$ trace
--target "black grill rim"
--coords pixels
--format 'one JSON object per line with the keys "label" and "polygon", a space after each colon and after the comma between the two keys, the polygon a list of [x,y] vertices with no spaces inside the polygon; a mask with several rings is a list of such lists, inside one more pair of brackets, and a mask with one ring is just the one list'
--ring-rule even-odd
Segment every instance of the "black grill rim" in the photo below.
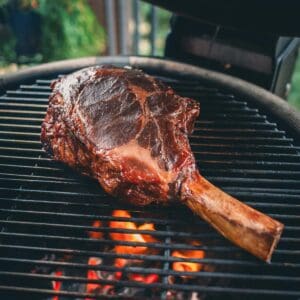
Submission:
{"label": "black grill rim", "polygon": [[253,84],[237,78],[224,74],[188,64],[160,58],[152,57],[128,56],[109,56],[97,57],[98,56],[75,59],[65,60],[44,64],[19,71],[13,74],[9,74],[0,78],[0,96],[7,90],[17,88],[19,85],[29,83],[44,76],[53,76],[57,74],[71,72],[89,66],[101,64],[126,64],[149,71],[158,71],[162,75],[172,74],[174,76],[191,79],[198,79],[205,83],[214,85],[245,99],[246,101],[254,103],[265,109],[273,115],[280,124],[284,128],[294,137],[296,143],[300,143],[300,113],[292,107],[285,101],[281,98]]}

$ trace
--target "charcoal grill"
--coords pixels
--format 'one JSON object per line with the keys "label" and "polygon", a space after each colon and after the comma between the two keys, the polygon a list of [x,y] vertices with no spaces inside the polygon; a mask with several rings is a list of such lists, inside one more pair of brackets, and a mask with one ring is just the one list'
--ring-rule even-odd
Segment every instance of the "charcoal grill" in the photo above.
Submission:
{"label": "charcoal grill", "polygon": [[[300,177],[299,116],[284,102],[275,96],[259,88],[240,80],[188,65],[160,59],[135,57],[104,57],[67,61],[43,65],[5,77],[0,85],[3,92],[0,100],[0,299],[59,299],[102,298],[129,298],[133,295],[93,295],[78,287],[88,282],[96,282],[86,277],[87,270],[119,271],[112,265],[88,266],[87,257],[98,257],[109,259],[117,257],[142,259],[153,267],[125,267],[124,273],[159,274],[159,281],[148,284],[136,281],[121,280],[117,281],[101,280],[95,281],[120,287],[142,288],[144,294],[135,297],[142,298],[168,299],[169,291],[173,291],[185,299],[197,293],[200,299],[275,299],[300,299],[300,224]],[[277,219],[287,225],[270,264],[261,262],[226,241],[207,225],[182,207],[163,208],[159,207],[136,208],[117,202],[103,192],[95,181],[77,174],[63,165],[50,159],[41,148],[39,137],[41,123],[45,114],[52,79],[82,67],[101,63],[108,63],[138,67],[160,78],[175,89],[179,94],[197,99],[201,102],[201,113],[190,141],[202,174],[212,182],[237,198]],[[130,221],[140,223],[153,222],[158,230],[150,233],[159,240],[145,245],[160,251],[155,254],[143,255],[119,254],[103,251],[104,247],[118,243],[108,239],[92,239],[87,236],[88,231],[110,232],[115,230],[106,226],[96,229],[91,226],[93,220],[125,220],[111,215],[113,209],[127,209],[132,215]],[[202,259],[181,259],[170,255],[174,249],[203,249],[207,255]],[[204,267],[200,272],[193,273],[173,271],[172,263],[176,261],[188,261],[201,263]],[[170,275],[180,277],[184,275],[194,277],[190,282],[180,281],[169,283]],[[62,282],[62,289],[56,292],[52,287],[52,280]],[[196,238],[201,240],[201,245],[192,245],[185,241]],[[56,269],[64,270],[63,277],[52,272]],[[138,242],[122,242],[126,245],[141,246]],[[120,229],[115,232],[135,232],[128,229]],[[73,259],[61,259],[67,256]]]}

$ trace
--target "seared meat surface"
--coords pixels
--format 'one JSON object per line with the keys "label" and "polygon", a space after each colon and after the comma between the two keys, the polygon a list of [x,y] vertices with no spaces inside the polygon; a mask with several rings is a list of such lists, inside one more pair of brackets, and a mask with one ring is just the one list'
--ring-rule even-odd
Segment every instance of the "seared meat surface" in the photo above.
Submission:
{"label": "seared meat surface", "polygon": [[176,95],[172,89],[164,85],[159,81],[137,70],[130,70],[114,68],[95,67],[80,71],[64,78],[58,80],[52,84],[53,91],[49,104],[48,112],[42,127],[42,142],[46,150],[52,153],[55,159],[62,161],[84,173],[96,178],[107,192],[138,205],[144,205],[153,202],[165,202],[177,198],[181,181],[195,164],[188,142],[187,135],[192,132],[194,120],[199,115],[199,105],[196,101]]}
{"label": "seared meat surface", "polygon": [[199,105],[196,101],[176,95],[172,88],[168,87],[158,80],[137,70],[104,66],[97,66],[84,69],[57,80],[51,86],[53,91],[50,97],[48,110],[42,126],[41,138],[44,149],[56,159],[65,163],[83,173],[97,179],[106,192],[137,205],[146,205],[154,202],[164,204],[174,201],[181,201],[216,228],[219,232],[244,249],[265,260],[269,260],[283,228],[282,224],[247,206],[223,192],[204,179],[198,172],[194,157],[189,145],[188,136],[192,131],[195,120],[199,114]]}

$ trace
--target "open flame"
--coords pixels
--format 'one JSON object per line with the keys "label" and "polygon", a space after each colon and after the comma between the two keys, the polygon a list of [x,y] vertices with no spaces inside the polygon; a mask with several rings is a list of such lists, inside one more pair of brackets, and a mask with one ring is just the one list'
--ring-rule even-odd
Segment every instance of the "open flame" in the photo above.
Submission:
{"label": "open flame", "polygon": [[[91,230],[87,232],[88,236],[93,239],[100,239],[109,238],[117,243],[108,251],[119,254],[125,254],[144,255],[159,254],[162,250],[155,248],[150,248],[148,243],[159,243],[159,240],[150,233],[156,231],[155,227],[153,223],[145,223],[140,225],[134,222],[127,220],[132,217],[128,211],[124,210],[113,210],[112,216],[118,218],[124,218],[124,220],[112,220],[107,223],[99,220],[93,221],[92,225],[97,231]],[[158,274],[145,274],[131,273],[121,270],[129,266],[135,266],[147,268],[147,263],[141,260],[135,259],[122,258],[118,257],[113,259],[112,261],[105,258],[95,257],[88,257],[88,265],[93,266],[109,266],[114,265],[118,270],[109,271],[92,269],[87,270],[87,279],[95,282],[88,282],[85,286],[86,293],[95,293],[101,295],[118,295],[119,289],[113,285],[94,281],[107,280],[115,281],[120,280],[140,282],[146,284],[158,282],[160,278]],[[171,252],[171,257],[181,258],[185,260],[192,259],[199,259],[204,258],[205,254],[204,250],[192,249],[176,249]],[[179,272],[198,272],[202,270],[202,264],[197,262],[181,261],[172,262],[172,270]],[[134,287],[123,287],[128,293],[134,294],[140,292],[142,288]],[[60,291],[62,287],[62,281],[52,281],[53,291]],[[179,275],[178,278],[185,281],[193,278],[191,275]],[[108,225],[112,230],[107,234],[101,231],[101,228]],[[139,243],[143,243],[146,245],[122,245],[121,242]],[[63,272],[58,270],[53,274],[58,277],[63,276]],[[193,241],[189,243],[194,246],[200,246],[199,241]],[[151,262],[153,268],[158,266],[160,262]],[[171,275],[170,283],[174,283],[175,277]],[[59,296],[54,296],[51,300],[59,300]],[[124,232],[124,228],[133,232]],[[142,233],[138,231],[147,231],[147,233]],[[86,300],[90,300],[88,297]]]}
{"label": "open flame", "polygon": [[[150,223],[146,223],[141,225],[138,225],[133,222],[124,220],[116,221],[109,221],[109,227],[113,229],[126,229],[134,231],[134,233],[110,232],[109,236],[111,240],[122,242],[143,243],[152,243],[159,241],[149,234],[137,233],[142,230],[155,231],[154,224]],[[156,274],[147,274],[125,273],[121,270],[114,272],[108,272],[96,270],[88,270],[87,277],[90,280],[104,279],[109,280],[119,280],[123,279],[141,282],[150,284],[158,281],[160,277]],[[111,250],[115,253],[122,254],[146,254],[155,253],[158,251],[147,246],[122,245],[118,244]],[[85,290],[89,293],[101,292],[101,294],[112,294],[114,288],[112,285],[96,283],[88,283]],[[139,265],[143,262],[135,259],[115,258],[113,264],[116,268],[121,269],[130,265]],[[131,214],[127,211],[123,210],[114,210],[111,216],[125,218],[131,218]],[[102,258],[90,257],[88,263],[88,264],[93,266],[102,264]],[[101,239],[104,237],[102,232],[90,231],[88,233],[91,238]],[[93,222],[93,227],[99,228],[103,225],[101,221],[97,220]]]}
{"label": "open flame", "polygon": [[[97,239],[102,239],[103,237],[103,232],[97,231],[89,231],[88,234],[90,238]],[[92,225],[95,228],[101,228],[103,225],[101,221],[99,220],[95,220]]]}
{"label": "open flame", "polygon": [[[172,264],[172,267],[174,271],[185,272],[197,272],[201,271],[202,267],[203,267],[202,264],[194,262],[181,261],[177,261]],[[200,259],[204,258],[205,254],[206,253],[202,250],[196,250],[190,249],[192,250],[177,250],[173,251],[171,255],[174,257],[177,257],[187,259]],[[191,244],[195,246],[199,246],[200,244],[199,242],[195,241],[194,240]]]}
{"label": "open flame", "polygon": [[[111,232],[110,235],[111,239],[117,241],[135,242],[146,243],[150,243],[159,242],[154,237],[148,234],[134,233],[117,233]],[[120,229],[130,229],[136,231],[142,230],[155,231],[154,224],[150,223],[146,223],[138,226],[134,222],[120,221],[112,221],[108,224],[111,228]],[[145,246],[137,246],[117,245],[114,247],[114,251],[119,254],[150,254],[157,251]],[[158,281],[159,277],[157,274],[128,274],[129,279],[135,281],[146,283],[152,283]],[[133,260],[126,259],[122,258],[115,258],[115,267],[122,268],[132,263]],[[131,216],[129,212],[124,210],[114,210],[112,214],[115,217],[119,217],[130,218]],[[117,272],[118,277],[121,278],[122,276],[122,272]],[[140,261],[134,260],[135,263],[139,263]]]}
{"label": "open flame", "polygon": [[[119,233],[111,232],[110,235],[111,239],[117,241],[136,242],[145,243],[158,242],[155,238],[148,234],[134,233]],[[111,228],[120,229],[128,229],[136,231],[142,230],[155,231],[154,224],[150,223],[146,223],[139,226],[133,222],[123,221],[112,221],[108,224]],[[116,253],[123,254],[144,254],[149,253],[149,248],[145,246],[136,246],[116,245],[114,249]],[[130,213],[124,210],[113,210],[112,216],[116,217],[120,217],[129,218],[131,217]]]}

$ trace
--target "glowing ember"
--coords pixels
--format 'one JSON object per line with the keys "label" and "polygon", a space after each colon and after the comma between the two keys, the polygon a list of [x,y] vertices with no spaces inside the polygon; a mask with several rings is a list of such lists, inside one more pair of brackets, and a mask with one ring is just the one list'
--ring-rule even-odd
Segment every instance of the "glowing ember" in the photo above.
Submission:
{"label": "glowing ember", "polygon": [[[183,262],[177,261],[179,262],[175,262],[171,265],[174,271],[185,272],[199,272],[202,268],[202,264],[199,263],[182,261]],[[200,259],[204,258],[205,254],[206,253],[202,250],[174,250],[171,255],[174,257],[177,257],[187,259]],[[191,244],[196,246],[201,244],[199,242],[195,241],[194,240]]]}
{"label": "glowing ember", "polygon": [[[155,238],[148,234],[132,233],[122,233],[110,232],[110,236],[112,240],[119,241],[136,242],[145,243],[158,242]],[[150,223],[146,223],[139,226],[132,222],[122,221],[112,221],[108,224],[111,228],[120,229],[128,229],[137,231],[140,230],[155,231],[154,224]],[[149,253],[150,249],[145,246],[136,246],[116,245],[114,249],[116,253],[129,254],[142,254]],[[130,213],[124,210],[114,210],[112,214],[115,217],[120,217],[129,218],[131,217]]]}
{"label": "glowing ember", "polygon": [[[87,283],[86,290],[88,293],[91,292],[92,292],[98,288],[102,287],[101,286],[100,284],[94,283],[89,283],[91,282]],[[87,275],[88,280],[95,280],[99,279],[96,270],[88,270]],[[88,263],[88,265],[100,265],[98,264],[102,261],[100,259],[92,257],[90,257]]]}
{"label": "glowing ember", "polygon": [[139,274],[131,274],[130,279],[136,281],[148,284],[154,283],[158,281],[159,280],[159,276],[156,274],[143,275]]}
{"label": "glowing ember", "polygon": [[[115,233],[113,232],[109,234],[112,240],[119,241],[135,242],[144,243],[153,243],[158,241],[155,238],[148,234],[134,233]],[[128,229],[136,231],[142,230],[155,231],[154,224],[150,223],[146,223],[138,226],[138,225],[132,222],[122,221],[111,221],[109,225],[111,228],[122,229]],[[149,254],[158,251],[156,250],[152,250],[145,246],[135,246],[117,245],[113,248],[115,252],[121,254]],[[159,280],[159,276],[156,274],[150,274],[146,275],[138,274],[128,274],[128,279],[145,283],[151,283],[155,282]],[[138,260],[132,260],[121,258],[115,258],[115,266],[119,268],[134,264],[139,264],[142,263]],[[131,217],[130,213],[124,210],[114,210],[112,214],[115,217],[120,217],[129,218]],[[118,278],[122,278],[122,272],[120,271],[116,273]]]}
{"label": "glowing ember", "polygon": [[[148,284],[156,282],[160,279],[157,274],[140,274],[123,272],[122,269],[129,266],[140,266],[143,262],[140,260],[133,259],[115,258],[113,262],[114,266],[119,269],[118,271],[88,270],[87,277],[90,280],[129,280]],[[125,229],[134,231],[134,233],[128,233],[110,232],[109,236],[112,240],[120,242],[145,243],[157,242],[157,240],[149,234],[138,233],[139,230],[154,231],[154,224],[150,223],[139,225],[129,221],[124,220],[120,221],[109,221],[109,227],[113,229]],[[111,251],[120,254],[148,254],[157,252],[157,250],[150,249],[145,246],[130,246],[117,244]],[[105,295],[117,294],[119,289],[111,285],[93,282],[86,285],[86,293],[97,293]],[[131,218],[131,214],[124,210],[114,210],[111,216],[125,218]],[[106,265],[111,262],[104,263],[102,259],[97,257],[90,257],[88,263],[88,264],[93,266],[98,265]],[[90,238],[99,239],[105,238],[101,232],[89,231],[88,233]],[[99,228],[103,225],[101,221],[95,220],[92,227]],[[130,288],[132,292],[138,292],[139,288]]]}
{"label": "glowing ember", "polygon": [[[91,225],[95,230],[91,229],[85,233],[92,239],[103,240],[101,251],[113,254],[101,257],[99,251],[99,256],[93,257],[81,257],[78,259],[73,255],[67,254],[57,257],[53,256],[44,258],[47,260],[68,262],[66,261],[88,264],[88,270],[63,270],[59,269],[50,274],[56,277],[51,283],[54,292],[64,291],[83,292],[96,295],[117,296],[140,299],[145,299],[151,295],[152,299],[159,297],[160,289],[152,286],[148,287],[146,285],[160,282],[160,275],[149,272],[155,272],[154,269],[161,269],[162,265],[161,261],[156,261],[131,258],[131,255],[156,255],[163,256],[163,248],[151,247],[150,244],[161,242],[151,234],[156,230],[153,223],[149,223],[139,224],[131,221],[132,216],[127,210],[115,210],[111,213],[113,217],[123,219],[118,221],[114,220],[110,221],[94,220]],[[191,241],[187,243],[194,246],[195,249],[186,250],[184,249],[176,249],[171,252],[171,256],[187,261],[173,262],[171,266],[173,270],[178,272],[176,275],[169,275],[167,279],[170,285],[193,282],[195,278],[192,273],[201,271],[204,266],[198,262],[190,262],[189,259],[204,259],[205,252],[196,248],[201,245],[199,241]],[[170,288],[166,294],[166,299],[195,299],[187,292],[181,292]],[[60,281],[62,276],[72,276],[80,278],[86,276],[87,282],[74,284],[67,281]],[[56,295],[51,298],[53,300],[61,300],[62,297]],[[106,241],[109,239],[114,241],[113,246]],[[95,299],[91,296],[83,300],[90,300]],[[128,255],[128,258],[118,257],[123,255]],[[107,227],[111,228],[108,233],[103,233],[108,229]],[[42,272],[53,272],[47,269]],[[190,272],[188,275],[179,272]],[[125,284],[114,284],[118,281]],[[145,270],[138,273],[138,269]],[[42,270],[33,270],[33,272],[38,272]],[[127,246],[126,243],[132,243]],[[148,269],[149,273],[144,271]],[[94,266],[98,266],[97,270]],[[135,285],[134,282],[139,283]]]}
{"label": "glowing ember", "polygon": [[[54,291],[59,292],[61,289],[62,282],[60,281],[52,281],[52,286]],[[55,271],[53,275],[57,277],[61,277],[63,274],[63,272],[59,270]],[[55,296],[51,299],[54,300],[59,300],[59,296]]]}
{"label": "glowing ember", "polygon": [[[150,274],[146,275],[136,274],[124,274],[120,271],[116,272],[110,272],[99,270],[89,270],[87,274],[88,280],[110,280],[114,281],[119,280],[130,280],[139,282],[149,284],[157,282],[159,278],[157,274]],[[119,293],[121,294],[123,289],[129,289],[125,287],[123,288],[119,288],[112,285],[107,284],[103,284],[99,282],[100,283],[88,283],[86,286],[86,293],[95,293],[101,295],[115,295]],[[90,257],[88,264],[93,266],[98,265],[100,266],[103,262],[102,259],[94,257]],[[131,287],[131,293],[136,293],[142,290],[141,288],[137,288]],[[124,266],[128,263],[125,259],[123,263],[122,266]],[[88,297],[86,300],[90,300]],[[116,265],[117,267],[121,266]]]}
{"label": "glowing ember", "polygon": [[[112,284],[102,283],[106,280],[114,282],[117,281],[129,281],[150,284],[159,282],[160,278],[158,274],[142,274],[129,272],[128,267],[137,267],[147,269],[148,265],[152,268],[160,268],[162,263],[145,260],[119,257],[115,258],[88,257],[88,266],[99,266],[99,270],[89,269],[86,274],[88,283],[81,287],[89,294],[108,295],[124,295],[136,297],[138,296],[145,297],[145,287],[116,286]],[[148,255],[155,254],[162,254],[160,249],[154,248],[149,248],[149,243],[160,243],[151,233],[155,231],[155,227],[153,223],[145,223],[141,225],[135,223],[129,220],[132,216],[127,210],[114,210],[111,215],[116,218],[125,218],[118,221],[113,220],[108,222],[97,220],[93,221],[92,225],[95,229],[100,230],[104,226],[109,226],[111,230],[107,236],[102,231],[98,231],[91,230],[87,232],[88,236],[93,239],[105,239],[109,238],[116,243],[113,248],[106,247],[104,251],[108,251],[118,254]],[[172,262],[172,270],[179,272],[199,272],[202,268],[202,264],[188,261]],[[203,258],[205,254],[203,250],[188,250],[180,249],[172,251],[171,256],[184,259],[199,259]],[[181,275],[177,276],[170,276],[169,283],[175,283],[175,280],[182,280],[186,281],[192,279],[192,276]],[[54,292],[63,289],[61,281],[54,280],[52,284]],[[53,274],[57,277],[65,275],[62,271],[58,270]],[[176,291],[171,291],[171,297],[169,294],[168,298],[172,298],[176,297]],[[117,270],[106,271],[106,267],[114,266]],[[190,245],[199,246],[200,242],[194,241]],[[72,256],[65,256],[62,260],[71,260]],[[119,245],[126,242],[138,245]],[[60,297],[54,296],[51,300],[59,300]],[[151,288],[153,295],[159,291]],[[138,231],[147,231],[145,234]],[[91,300],[89,297],[84,300]]]}
{"label": "glowing ember", "polygon": [[[102,239],[103,237],[103,232],[95,231],[88,231],[88,234],[90,238],[97,239]],[[101,221],[99,220],[95,220],[92,225],[93,227],[97,228],[101,228],[103,226]]]}
{"label": "glowing ember", "polygon": [[[102,293],[103,294],[109,294],[109,293],[114,287],[111,285],[96,283],[87,283],[86,287],[86,291],[89,293],[94,293],[98,291]],[[88,270],[87,275],[88,280],[98,280],[102,279],[113,280],[115,279],[114,275],[106,272],[103,272],[95,270]],[[88,265],[96,266],[102,264],[102,260],[100,258],[90,257],[88,263]]]}

